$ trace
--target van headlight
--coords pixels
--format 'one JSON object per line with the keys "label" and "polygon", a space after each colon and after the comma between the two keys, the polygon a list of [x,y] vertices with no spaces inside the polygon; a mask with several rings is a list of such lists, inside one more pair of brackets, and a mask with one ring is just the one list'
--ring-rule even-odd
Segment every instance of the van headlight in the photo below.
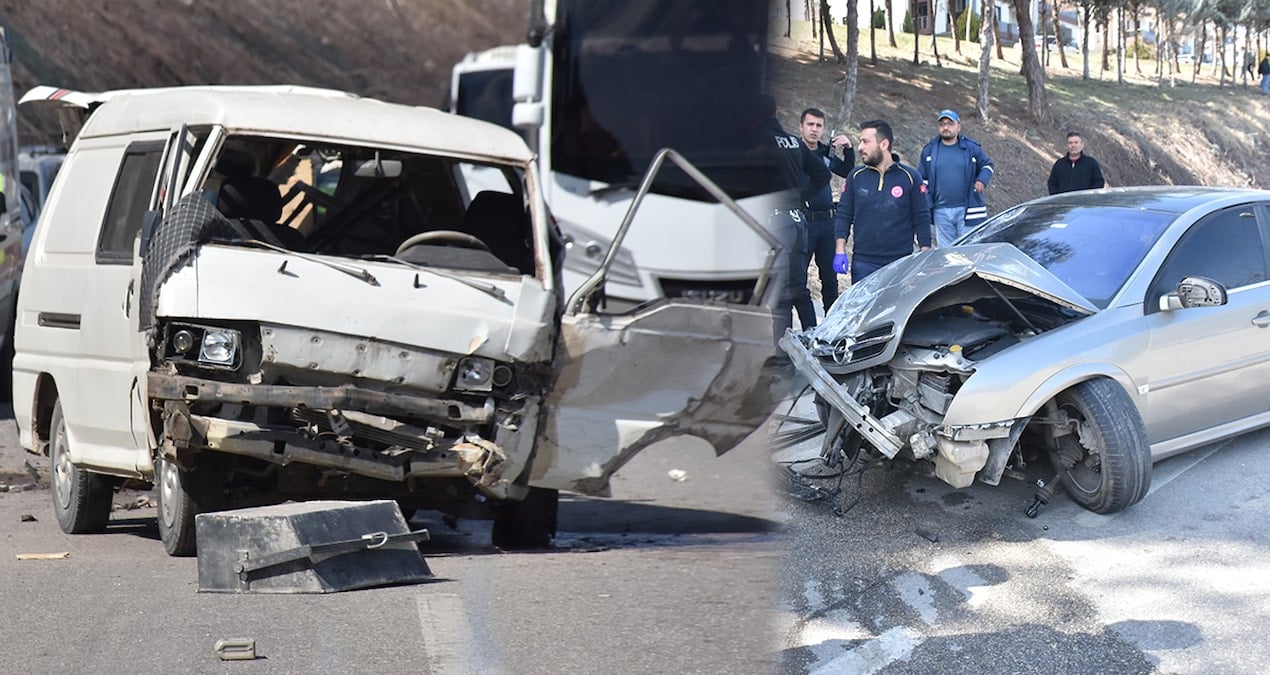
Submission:
{"label": "van headlight", "polygon": [[166,360],[216,369],[236,369],[242,364],[242,336],[239,330],[222,327],[180,323],[173,323],[168,326],[163,348],[163,354]]}
{"label": "van headlight", "polygon": [[240,334],[236,330],[220,328],[209,328],[204,333],[198,359],[200,363],[223,366],[231,366],[235,364],[239,350],[240,340]]}
{"label": "van headlight", "polygon": [[495,362],[490,359],[478,357],[467,357],[460,360],[456,371],[454,389],[458,391],[488,392],[492,390],[495,368]]}

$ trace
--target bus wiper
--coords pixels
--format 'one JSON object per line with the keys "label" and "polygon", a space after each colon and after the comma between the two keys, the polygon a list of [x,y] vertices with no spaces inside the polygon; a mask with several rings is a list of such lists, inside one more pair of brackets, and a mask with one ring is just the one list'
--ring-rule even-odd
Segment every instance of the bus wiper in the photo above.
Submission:
{"label": "bus wiper", "polygon": [[[249,239],[242,242],[250,244],[289,255],[333,269],[363,281],[373,286],[380,286],[376,278],[367,270],[360,267],[340,264],[317,256],[313,256],[295,251],[259,240]],[[278,270],[285,273],[286,262]]]}
{"label": "bus wiper", "polygon": [[407,261],[396,256],[377,254],[370,256],[370,260],[383,261],[390,261],[417,270],[425,271],[437,276],[456,282],[486,293],[496,299],[510,303],[504,291],[494,284],[478,282],[464,277]]}

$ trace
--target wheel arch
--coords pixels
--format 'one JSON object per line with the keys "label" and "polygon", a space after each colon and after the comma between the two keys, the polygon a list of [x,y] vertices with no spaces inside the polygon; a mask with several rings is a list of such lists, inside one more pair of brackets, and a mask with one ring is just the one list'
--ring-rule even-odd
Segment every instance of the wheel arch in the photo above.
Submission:
{"label": "wheel arch", "polygon": [[32,441],[35,446],[39,448],[40,454],[49,455],[48,443],[51,436],[51,420],[54,407],[59,397],[58,387],[52,375],[46,372],[41,372],[37,378],[32,404],[32,416],[31,421]]}
{"label": "wheel arch", "polygon": [[1119,384],[1136,404],[1139,402],[1139,395],[1131,377],[1123,369],[1108,363],[1086,363],[1065,368],[1050,376],[1025,399],[1013,417],[1016,419],[1031,416],[1041,409],[1045,404],[1062,392],[1083,382],[1102,377],[1112,380]]}

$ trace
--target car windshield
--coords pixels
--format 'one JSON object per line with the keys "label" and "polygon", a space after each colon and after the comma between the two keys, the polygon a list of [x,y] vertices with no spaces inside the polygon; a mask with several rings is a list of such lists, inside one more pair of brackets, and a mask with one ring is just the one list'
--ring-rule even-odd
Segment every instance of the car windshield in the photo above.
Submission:
{"label": "car windshield", "polygon": [[1169,213],[1099,205],[1039,204],[1021,206],[998,215],[957,243],[964,244],[1005,242],[1013,245],[1099,308],[1105,308],[1175,216]]}

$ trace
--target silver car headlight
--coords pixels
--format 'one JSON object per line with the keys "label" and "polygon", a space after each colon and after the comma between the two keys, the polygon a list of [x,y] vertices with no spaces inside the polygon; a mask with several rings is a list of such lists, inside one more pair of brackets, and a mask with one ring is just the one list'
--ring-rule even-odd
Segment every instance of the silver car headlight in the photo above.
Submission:
{"label": "silver car headlight", "polygon": [[200,363],[223,366],[232,366],[236,361],[241,340],[239,332],[235,330],[222,328],[209,328],[204,332],[198,359]]}

